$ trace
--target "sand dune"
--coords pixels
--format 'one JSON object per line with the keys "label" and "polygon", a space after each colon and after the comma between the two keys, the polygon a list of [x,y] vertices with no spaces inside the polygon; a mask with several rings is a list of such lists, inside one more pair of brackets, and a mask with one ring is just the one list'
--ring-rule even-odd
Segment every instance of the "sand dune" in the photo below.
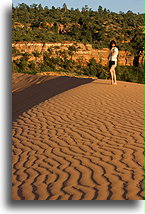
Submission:
{"label": "sand dune", "polygon": [[96,80],[66,77],[44,77],[15,74],[13,77],[13,129],[12,158],[12,196],[13,200],[139,200],[143,199],[143,85],[133,83],[119,82],[118,85],[110,85],[110,81],[106,80]]}

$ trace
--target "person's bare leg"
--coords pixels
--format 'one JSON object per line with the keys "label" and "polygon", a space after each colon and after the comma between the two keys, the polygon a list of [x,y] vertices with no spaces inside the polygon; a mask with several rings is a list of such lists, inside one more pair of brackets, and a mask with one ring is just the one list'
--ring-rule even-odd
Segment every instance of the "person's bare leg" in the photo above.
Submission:
{"label": "person's bare leg", "polygon": [[114,80],[114,84],[117,84],[116,79],[116,73],[114,68],[113,74]]}
{"label": "person's bare leg", "polygon": [[111,68],[113,75],[114,84],[117,84],[116,80],[116,76],[115,67],[117,66],[113,65]]}
{"label": "person's bare leg", "polygon": [[113,84],[113,74],[112,65],[110,69],[111,79],[111,84]]}

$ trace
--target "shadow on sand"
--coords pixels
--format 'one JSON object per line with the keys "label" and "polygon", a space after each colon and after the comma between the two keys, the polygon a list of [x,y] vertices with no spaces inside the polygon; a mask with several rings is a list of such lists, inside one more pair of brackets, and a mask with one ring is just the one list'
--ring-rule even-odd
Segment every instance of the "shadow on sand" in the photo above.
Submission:
{"label": "shadow on sand", "polygon": [[12,95],[12,121],[14,122],[18,117],[20,115],[24,112],[36,105],[57,95],[61,93],[81,85],[89,83],[93,81],[93,79],[89,78],[80,78],[72,77],[63,76],[48,80],[39,84],[34,84],[29,87],[26,88],[21,91],[15,92]]}

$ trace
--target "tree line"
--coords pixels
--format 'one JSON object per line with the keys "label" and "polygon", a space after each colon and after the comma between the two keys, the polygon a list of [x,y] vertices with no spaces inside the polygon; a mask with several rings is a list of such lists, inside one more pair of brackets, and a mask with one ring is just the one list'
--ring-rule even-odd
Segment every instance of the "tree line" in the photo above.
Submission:
{"label": "tree line", "polygon": [[[73,41],[92,44],[93,48],[107,48],[111,39],[115,39],[120,50],[127,50],[136,55],[143,47],[143,31],[144,21],[143,14],[137,14],[130,11],[126,13],[120,11],[119,13],[112,12],[101,6],[100,5],[96,11],[94,11],[86,5],[80,10],[72,8],[68,9],[65,3],[62,7],[56,8],[53,5],[52,8],[44,7],[40,4],[33,4],[29,6],[23,3],[16,6],[17,7],[12,6],[12,41],[27,41],[50,42]],[[23,27],[15,24],[19,23],[23,25]],[[63,26],[61,31],[59,26]]]}

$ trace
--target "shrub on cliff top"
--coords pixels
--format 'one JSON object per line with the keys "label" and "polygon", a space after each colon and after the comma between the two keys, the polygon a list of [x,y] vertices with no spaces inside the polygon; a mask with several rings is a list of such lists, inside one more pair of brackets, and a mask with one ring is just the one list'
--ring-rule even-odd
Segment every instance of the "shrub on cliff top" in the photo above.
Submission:
{"label": "shrub on cliff top", "polygon": [[42,54],[40,52],[36,51],[31,53],[35,56],[33,57],[38,57]]}
{"label": "shrub on cliff top", "polygon": [[83,69],[85,75],[91,76],[95,76],[99,78],[106,78],[106,71],[102,65],[97,63],[95,59],[93,58],[91,59],[90,59],[87,65],[87,67],[86,65]]}
{"label": "shrub on cliff top", "polygon": [[143,66],[136,67],[132,66],[117,66],[116,73],[118,81],[119,80],[121,80],[131,82],[143,83],[144,79],[144,70]]}

